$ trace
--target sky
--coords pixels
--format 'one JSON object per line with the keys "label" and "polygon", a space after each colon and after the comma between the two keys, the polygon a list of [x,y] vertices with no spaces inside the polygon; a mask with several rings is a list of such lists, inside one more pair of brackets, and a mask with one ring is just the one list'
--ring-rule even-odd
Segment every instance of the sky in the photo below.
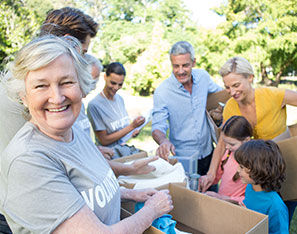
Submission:
{"label": "sky", "polygon": [[222,3],[227,0],[184,0],[184,1],[186,5],[193,13],[192,18],[197,24],[197,25],[202,26],[206,28],[214,29],[217,25],[225,20],[224,17],[219,16],[214,12],[209,9],[212,7],[218,6]]}

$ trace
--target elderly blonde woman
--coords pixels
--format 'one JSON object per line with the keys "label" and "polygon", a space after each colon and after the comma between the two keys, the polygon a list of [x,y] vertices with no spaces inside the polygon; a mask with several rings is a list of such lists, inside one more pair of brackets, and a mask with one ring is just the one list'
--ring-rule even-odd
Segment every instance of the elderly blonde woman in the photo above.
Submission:
{"label": "elderly blonde woman", "polygon": [[[297,92],[289,90],[272,87],[267,87],[253,88],[252,85],[254,77],[253,69],[250,63],[245,58],[239,57],[233,57],[224,64],[220,70],[220,75],[222,76],[225,88],[231,97],[224,108],[223,115],[223,123],[232,116],[237,115],[244,116],[249,122],[253,128],[253,135],[255,139],[274,140],[275,141],[289,137],[288,130],[286,124],[286,105],[290,105],[297,106]],[[218,144],[214,152],[213,158],[207,175],[200,178],[199,184],[200,190],[205,191],[213,183],[218,165],[225,148],[223,141],[220,136]]]}
{"label": "elderly blonde woman", "polygon": [[[142,233],[152,222],[156,218],[168,212],[173,208],[171,198],[167,191],[120,189],[113,172],[106,161],[88,136],[78,127],[74,123],[81,110],[81,99],[88,91],[92,78],[87,69],[87,63],[68,43],[56,37],[51,36],[34,40],[19,51],[14,62],[11,67],[11,74],[6,83],[9,94],[22,103],[28,110],[30,120],[19,130],[2,154],[0,185],[0,210],[5,216],[13,233]],[[131,217],[120,221],[120,202],[121,198],[145,202],[144,208]]]}

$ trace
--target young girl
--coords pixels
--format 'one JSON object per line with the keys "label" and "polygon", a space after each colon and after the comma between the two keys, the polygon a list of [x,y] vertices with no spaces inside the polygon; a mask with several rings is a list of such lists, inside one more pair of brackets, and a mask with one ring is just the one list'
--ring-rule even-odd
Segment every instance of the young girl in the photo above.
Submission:
{"label": "young girl", "polygon": [[251,126],[244,116],[233,116],[229,118],[223,126],[221,135],[225,145],[226,149],[223,157],[219,167],[217,171],[216,178],[213,184],[217,184],[221,180],[219,188],[218,193],[208,191],[206,194],[221,199],[238,204],[242,203],[244,196],[246,185],[241,182],[239,178],[237,171],[238,165],[234,158],[234,151],[238,149],[244,142],[249,141],[252,136],[253,131]]}
{"label": "young girl", "polygon": [[235,153],[234,157],[238,164],[239,164],[238,171],[241,181],[247,185],[245,193],[245,198],[243,202],[246,207],[255,211],[268,215],[269,221],[269,234],[285,234],[289,233],[289,226],[288,209],[277,192],[281,189],[281,184],[285,178],[285,163],[277,144],[272,141],[256,140],[252,140],[242,145]]}

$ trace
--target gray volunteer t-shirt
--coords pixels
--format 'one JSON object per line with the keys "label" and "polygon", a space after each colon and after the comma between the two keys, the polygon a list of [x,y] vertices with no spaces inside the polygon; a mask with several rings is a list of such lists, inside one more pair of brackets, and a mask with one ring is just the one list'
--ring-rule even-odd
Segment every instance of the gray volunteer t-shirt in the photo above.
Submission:
{"label": "gray volunteer t-shirt", "polygon": [[91,128],[89,120],[85,112],[85,108],[83,103],[82,102],[81,109],[80,113],[75,123],[79,125],[84,131],[88,136],[90,136],[91,130]]}
{"label": "gray volunteer t-shirt", "polygon": [[0,153],[2,152],[16,133],[26,122],[26,121],[23,116],[24,107],[20,104],[14,102],[8,98],[7,93],[1,81],[0,83]]}
{"label": "gray volunteer t-shirt", "polygon": [[14,233],[51,233],[57,226],[80,210],[86,204],[93,210],[95,214],[103,223],[108,225],[116,223],[120,220],[120,190],[115,176],[108,164],[90,138],[85,135],[79,126],[73,126],[73,139],[70,143],[56,141],[40,132],[35,126],[28,121],[14,137],[2,155],[2,171],[0,179],[0,210],[7,218],[9,225]]}
{"label": "gray volunteer t-shirt", "polygon": [[[96,97],[89,102],[87,109],[87,114],[91,123],[92,127],[94,131],[99,131],[106,130],[108,134],[115,132],[129,125],[130,121],[128,114],[126,110],[123,98],[119,95],[115,93],[114,100],[109,100],[104,97],[99,93]],[[118,144],[124,143],[120,140],[108,145],[108,147],[112,147]],[[97,138],[95,143],[100,144]]]}

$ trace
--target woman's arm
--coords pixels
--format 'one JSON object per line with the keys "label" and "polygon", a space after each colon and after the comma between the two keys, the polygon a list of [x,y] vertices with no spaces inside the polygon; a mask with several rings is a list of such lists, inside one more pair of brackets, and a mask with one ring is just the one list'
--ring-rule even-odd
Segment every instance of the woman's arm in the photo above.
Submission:
{"label": "woman's arm", "polygon": [[96,234],[100,233],[109,234],[117,233],[122,234],[132,234],[130,233],[140,234],[144,232],[152,223],[155,219],[168,212],[173,209],[171,197],[166,191],[158,191],[146,201],[144,207],[137,212],[133,215],[113,225],[109,226],[106,225],[101,222],[87,205],[86,205],[75,214],[60,225],[56,229],[53,233],[56,234],[62,233],[81,234],[87,233],[90,234]]}
{"label": "woman's arm", "polygon": [[201,176],[199,180],[198,191],[205,192],[213,183],[216,176],[217,169],[221,160],[221,159],[224,154],[225,149],[225,145],[223,141],[221,136],[220,135],[218,143],[213,153],[213,154],[209,170],[208,169],[207,175]]}
{"label": "woman's arm", "polygon": [[286,88],[284,98],[282,105],[283,108],[286,104],[287,105],[297,106],[297,93],[296,91],[288,90]]}
{"label": "woman's arm", "polygon": [[122,129],[119,130],[112,133],[108,134],[106,130],[99,131],[95,131],[95,134],[98,139],[103,146],[109,145],[117,141],[124,136],[135,129],[143,124],[145,120],[145,118],[141,116],[137,116],[132,122],[132,123]]}
{"label": "woman's arm", "polygon": [[153,167],[155,166],[149,165],[149,163],[158,159],[157,155],[152,157],[148,157],[140,159],[135,160],[132,164],[127,164],[118,162],[111,160],[107,160],[110,166],[114,172],[116,176],[123,175],[137,175],[150,173],[150,172],[155,170],[157,168]]}

